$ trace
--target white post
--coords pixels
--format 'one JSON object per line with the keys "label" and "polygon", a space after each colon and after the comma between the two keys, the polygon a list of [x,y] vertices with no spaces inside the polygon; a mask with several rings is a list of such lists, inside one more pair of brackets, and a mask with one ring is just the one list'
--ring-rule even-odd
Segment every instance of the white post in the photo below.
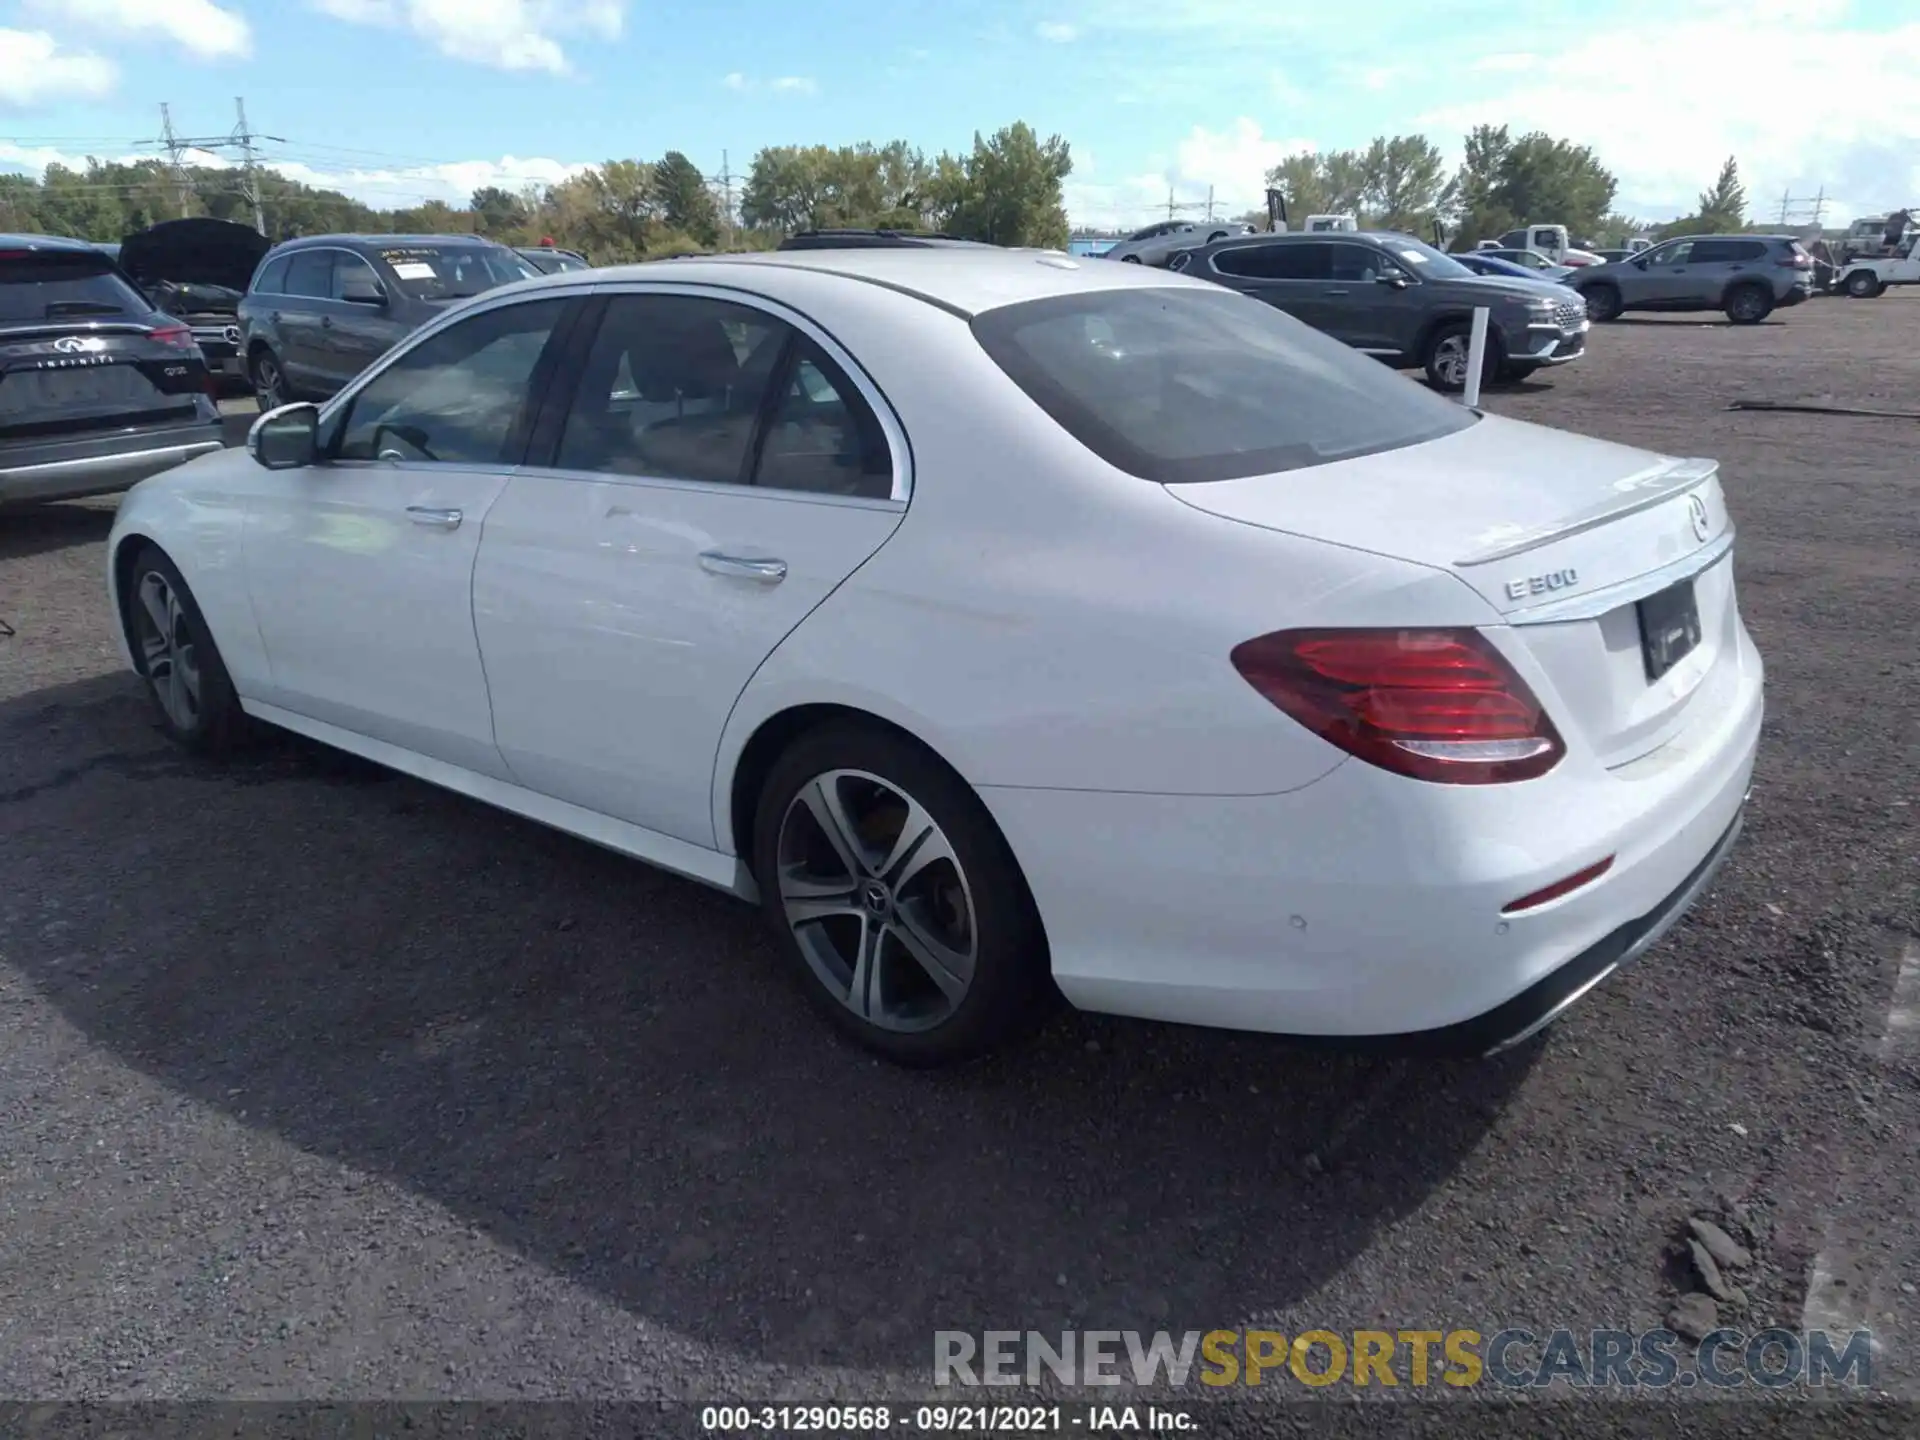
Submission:
{"label": "white post", "polygon": [[1490,312],[1487,307],[1478,307],[1473,311],[1468,362],[1468,369],[1461,401],[1468,407],[1477,407],[1479,400]]}

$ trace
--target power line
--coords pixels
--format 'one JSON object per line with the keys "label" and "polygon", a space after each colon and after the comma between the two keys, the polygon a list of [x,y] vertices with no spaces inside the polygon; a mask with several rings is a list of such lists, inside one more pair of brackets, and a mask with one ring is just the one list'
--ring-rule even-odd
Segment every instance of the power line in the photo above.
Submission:
{"label": "power line", "polygon": [[184,178],[183,157],[187,151],[195,150],[218,156],[237,150],[240,158],[241,194],[252,210],[255,228],[262,233],[266,232],[259,178],[257,142],[264,140],[285,144],[284,138],[253,132],[247,120],[244,99],[236,97],[236,126],[224,136],[182,137],[174,130],[168,107],[163,103],[163,133],[159,140],[137,143],[162,145],[167,149],[177,184]]}

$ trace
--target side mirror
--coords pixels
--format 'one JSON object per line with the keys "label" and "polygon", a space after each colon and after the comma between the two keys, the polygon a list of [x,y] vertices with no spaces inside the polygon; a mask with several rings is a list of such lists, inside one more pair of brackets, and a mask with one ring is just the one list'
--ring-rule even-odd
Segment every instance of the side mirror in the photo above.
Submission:
{"label": "side mirror", "polygon": [[270,470],[296,469],[312,465],[317,458],[319,408],[310,402],[299,402],[281,406],[260,416],[250,429],[247,439],[247,449],[257,463]]}
{"label": "side mirror", "polygon": [[342,290],[342,298],[345,302],[374,306],[384,306],[387,302],[385,290],[377,281],[357,279],[346,282]]}
{"label": "side mirror", "polygon": [[1396,273],[1383,273],[1375,276],[1375,283],[1397,291],[1407,289],[1411,283],[1406,276]]}

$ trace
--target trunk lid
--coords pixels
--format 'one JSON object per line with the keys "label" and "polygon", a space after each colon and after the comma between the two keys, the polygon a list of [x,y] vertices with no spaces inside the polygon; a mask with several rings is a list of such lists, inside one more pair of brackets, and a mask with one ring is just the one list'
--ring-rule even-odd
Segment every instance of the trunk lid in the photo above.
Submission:
{"label": "trunk lid", "polygon": [[[1490,415],[1464,430],[1427,444],[1277,475],[1168,487],[1183,502],[1224,518],[1445,569],[1474,590],[1512,627],[1510,637],[1540,665],[1558,693],[1554,719],[1581,734],[1605,765],[1623,765],[1675,738],[1694,709],[1711,702],[1737,649],[1737,617],[1729,558],[1732,535],[1715,462],[1671,457]],[[1654,676],[1643,648],[1640,601],[1689,583],[1698,617],[1698,638],[1684,657]]]}

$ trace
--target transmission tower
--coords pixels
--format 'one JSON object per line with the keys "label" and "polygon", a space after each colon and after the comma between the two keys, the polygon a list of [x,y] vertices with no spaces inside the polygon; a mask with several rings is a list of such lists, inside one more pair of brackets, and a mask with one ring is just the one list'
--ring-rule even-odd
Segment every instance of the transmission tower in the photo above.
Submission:
{"label": "transmission tower", "polygon": [[183,218],[187,213],[191,192],[191,185],[185,169],[184,158],[187,148],[176,133],[171,119],[169,103],[161,102],[160,109],[163,123],[161,137],[155,143],[164,148],[168,156],[168,170],[174,193],[177,214]]}
{"label": "transmission tower", "polygon": [[1823,225],[1826,203],[1823,185],[1815,197],[1792,197],[1789,191],[1783,191],[1779,209],[1779,223],[1782,228],[1795,227],[1819,228]]}
{"label": "transmission tower", "polygon": [[158,141],[146,142],[165,146],[172,161],[172,168],[184,204],[187,187],[183,159],[187,152],[196,150],[211,153],[237,153],[240,161],[242,197],[251,209],[254,227],[264,235],[266,231],[260,186],[260,172],[257,141],[285,142],[284,138],[253,132],[249,127],[243,98],[236,98],[237,125],[224,136],[187,137],[178,135],[173,128],[168,107],[163,104],[163,135]]}

